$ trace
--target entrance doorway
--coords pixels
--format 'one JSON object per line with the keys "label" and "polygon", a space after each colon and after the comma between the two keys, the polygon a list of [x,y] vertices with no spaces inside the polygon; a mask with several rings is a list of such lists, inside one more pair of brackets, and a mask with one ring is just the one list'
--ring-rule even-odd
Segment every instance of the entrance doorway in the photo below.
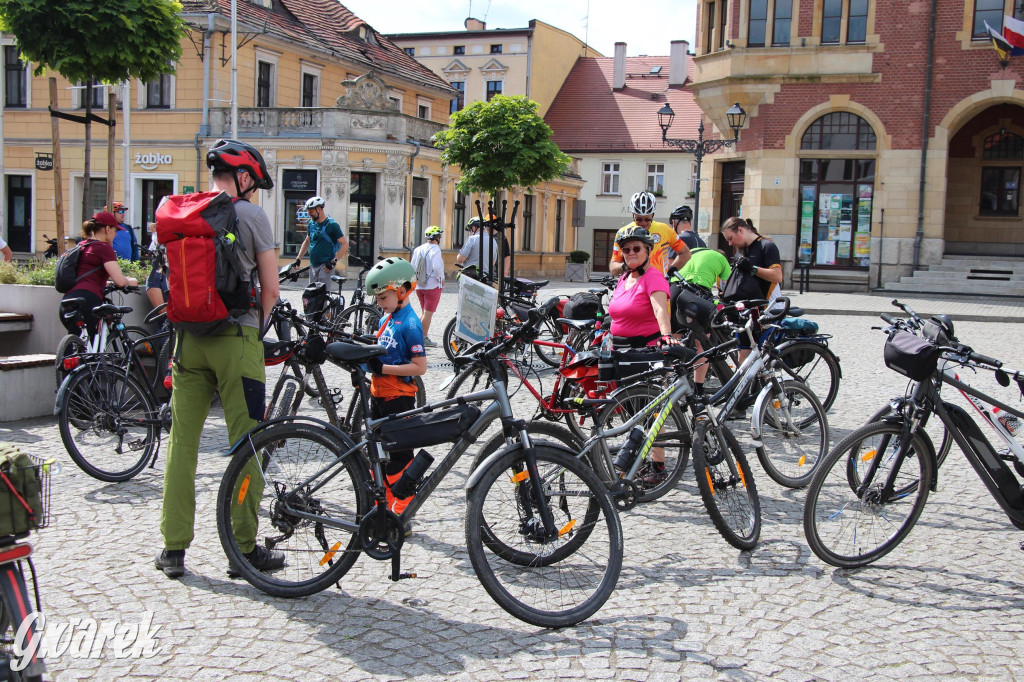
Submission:
{"label": "entrance doorway", "polygon": [[7,175],[7,211],[6,240],[12,251],[26,253],[32,252],[31,236],[31,209],[32,177],[27,175]]}
{"label": "entrance doorway", "polygon": [[155,211],[164,197],[174,193],[173,179],[142,179],[142,197],[139,245],[142,250],[148,249],[151,239],[151,234],[150,226],[155,224]]}
{"label": "entrance doorway", "polygon": [[367,264],[373,265],[376,260],[375,215],[376,183],[377,174],[354,172],[351,175],[348,227],[346,234],[349,240],[349,249],[351,254],[359,257]]}
{"label": "entrance doorway", "polygon": [[726,241],[720,232],[721,224],[731,217],[743,217],[742,200],[744,191],[745,161],[721,163],[721,173],[719,225],[711,225],[711,233],[717,233],[718,249],[731,259],[734,254],[734,250]]}
{"label": "entrance doorway", "polygon": [[614,236],[618,230],[599,229],[595,229],[593,236],[593,268],[594,272],[605,272],[609,271],[610,263],[614,242]]}

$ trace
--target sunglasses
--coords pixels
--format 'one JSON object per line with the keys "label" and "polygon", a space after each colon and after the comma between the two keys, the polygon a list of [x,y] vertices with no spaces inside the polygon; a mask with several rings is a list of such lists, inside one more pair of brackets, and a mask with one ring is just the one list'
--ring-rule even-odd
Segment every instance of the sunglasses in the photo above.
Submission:
{"label": "sunglasses", "polygon": [[645,217],[641,216],[637,216],[633,219],[635,223],[651,223],[653,220],[653,216]]}
{"label": "sunglasses", "polygon": [[644,247],[641,245],[635,245],[631,247],[621,247],[622,253],[627,255],[634,254],[638,254],[644,251]]}

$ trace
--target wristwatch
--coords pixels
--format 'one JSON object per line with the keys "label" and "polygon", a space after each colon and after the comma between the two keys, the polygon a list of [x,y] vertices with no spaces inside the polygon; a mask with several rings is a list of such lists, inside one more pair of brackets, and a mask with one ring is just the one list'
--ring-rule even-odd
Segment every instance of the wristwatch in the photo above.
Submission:
{"label": "wristwatch", "polygon": [[758,270],[758,266],[754,265],[756,266],[753,266],[753,269],[751,273],[755,277]]}

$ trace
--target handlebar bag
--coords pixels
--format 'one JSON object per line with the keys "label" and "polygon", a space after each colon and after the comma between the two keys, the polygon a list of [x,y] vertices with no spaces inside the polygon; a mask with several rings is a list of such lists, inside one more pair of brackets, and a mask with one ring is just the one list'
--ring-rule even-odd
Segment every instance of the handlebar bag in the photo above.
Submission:
{"label": "handlebar bag", "polygon": [[664,354],[658,351],[642,350],[629,350],[625,351],[613,351],[609,358],[600,358],[598,364],[598,380],[606,382],[614,381],[623,382],[634,376],[650,370],[657,363],[664,362]]}
{"label": "handlebar bag", "polygon": [[388,451],[397,451],[453,442],[459,439],[480,416],[481,412],[477,405],[465,404],[448,408],[387,421],[377,427],[376,431],[380,438],[384,449]]}
{"label": "handlebar bag", "polygon": [[[8,480],[0,480],[0,536],[22,535],[37,527],[43,516],[43,508],[38,465],[27,455],[10,446],[2,445],[0,449],[0,470]],[[34,514],[30,515],[18,496],[32,509]]]}
{"label": "handlebar bag", "polygon": [[884,361],[887,367],[915,381],[922,381],[928,378],[936,369],[940,353],[938,347],[926,340],[906,331],[901,331],[896,332],[886,343],[884,349]]}
{"label": "handlebar bag", "polygon": [[684,284],[673,284],[672,289],[676,290],[672,300],[676,320],[681,324],[692,322],[701,325],[705,330],[710,324],[711,319],[717,308],[710,291],[705,294],[700,288],[692,285],[688,286]]}

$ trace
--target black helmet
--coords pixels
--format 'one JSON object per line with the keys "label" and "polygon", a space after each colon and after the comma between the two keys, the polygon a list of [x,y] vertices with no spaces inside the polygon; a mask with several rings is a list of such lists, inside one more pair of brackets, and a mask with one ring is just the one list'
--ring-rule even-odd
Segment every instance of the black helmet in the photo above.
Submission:
{"label": "black helmet", "polygon": [[654,246],[654,240],[648,230],[638,226],[629,226],[621,230],[616,236],[615,241],[616,245],[621,247],[625,242],[637,240],[641,241],[650,247]]}
{"label": "black helmet", "polygon": [[692,209],[687,205],[680,205],[674,209],[670,217],[671,220],[681,220],[692,223],[693,215]]}
{"label": "black helmet", "polygon": [[245,170],[255,182],[258,189],[271,190],[274,185],[262,155],[255,148],[248,144],[237,140],[229,139],[221,139],[214,143],[207,154],[206,159],[207,166],[217,171],[230,171],[240,169]]}

